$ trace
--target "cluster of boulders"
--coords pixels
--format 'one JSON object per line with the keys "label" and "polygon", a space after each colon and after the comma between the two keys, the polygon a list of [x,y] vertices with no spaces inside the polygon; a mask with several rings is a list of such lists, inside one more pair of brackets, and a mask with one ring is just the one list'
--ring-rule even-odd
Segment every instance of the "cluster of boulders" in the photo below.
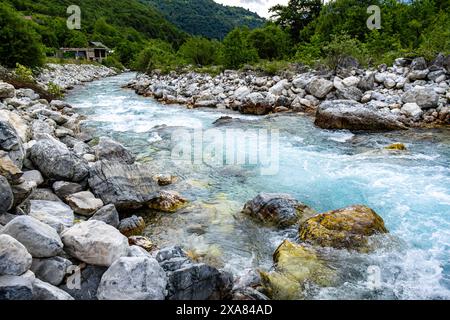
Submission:
{"label": "cluster of boulders", "polygon": [[370,240],[372,236],[388,233],[383,220],[376,212],[364,205],[356,205],[319,214],[304,204],[287,194],[274,194],[262,193],[246,203],[243,209],[243,213],[265,224],[282,228],[290,226],[298,226],[298,233],[296,239],[298,243],[288,240],[283,241],[273,254],[274,267],[270,272],[261,271],[259,275],[259,281],[254,281],[254,286],[272,299],[303,299],[305,286],[312,283],[318,286],[331,286],[336,280],[336,270],[330,267],[321,256],[320,248],[329,248],[351,250],[355,250],[361,253],[369,252],[375,247]]}
{"label": "cluster of boulders", "polygon": [[340,68],[332,72],[307,71],[302,73],[289,73],[285,76],[262,76],[252,72],[226,71],[215,77],[191,72],[179,74],[175,72],[165,75],[155,73],[151,76],[141,75],[129,83],[128,87],[133,88],[139,94],[153,97],[167,103],[183,104],[192,107],[229,108],[245,114],[261,115],[280,112],[309,112],[315,114],[317,125],[323,128],[329,128],[359,130],[381,130],[402,129],[407,127],[427,124],[450,124],[450,56],[438,55],[434,61],[427,63],[423,57],[410,60],[402,58],[397,59],[392,67],[381,65],[375,70],[363,70],[355,67],[349,68]]}
{"label": "cluster of boulders", "polygon": [[143,233],[146,226],[143,218],[133,214],[133,209],[146,208],[163,212],[173,212],[186,204],[187,199],[169,189],[172,182],[165,174],[156,173],[148,166],[135,162],[136,157],[121,144],[107,137],[95,138],[80,129],[81,116],[68,104],[60,100],[47,101],[29,89],[17,89],[8,83],[0,82],[0,299],[40,299],[60,300],[83,299],[214,299],[231,297],[232,276],[212,266],[192,261],[180,247],[158,249]]}
{"label": "cluster of boulders", "polygon": [[84,82],[89,82],[98,79],[117,74],[115,70],[101,65],[83,64],[47,64],[42,70],[36,80],[45,85],[52,83],[58,86],[64,90],[70,89]]}

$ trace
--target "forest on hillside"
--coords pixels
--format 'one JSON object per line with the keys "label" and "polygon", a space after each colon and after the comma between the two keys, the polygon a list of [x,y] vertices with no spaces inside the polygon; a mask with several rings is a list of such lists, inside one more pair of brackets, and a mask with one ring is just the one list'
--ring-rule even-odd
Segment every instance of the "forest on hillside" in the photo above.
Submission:
{"label": "forest on hillside", "polygon": [[[83,24],[81,30],[68,30],[65,26],[66,6],[73,3],[81,3],[81,0],[56,1],[52,0],[8,0],[0,5],[0,64],[13,67],[17,62],[31,67],[39,65],[60,46],[81,46],[92,40],[101,41],[114,50],[114,54],[104,62],[111,66],[126,66],[144,72],[159,69],[163,71],[177,70],[189,65],[211,72],[218,72],[226,68],[238,68],[251,65],[273,74],[291,62],[315,66],[320,65],[330,68],[350,57],[353,62],[365,66],[373,66],[383,63],[390,63],[399,56],[409,57],[422,56],[431,61],[438,53],[450,54],[450,0],[414,0],[406,2],[393,0],[336,0],[323,4],[321,0],[290,0],[287,6],[278,5],[272,8],[273,20],[266,22],[262,27],[252,29],[246,26],[239,26],[230,31],[222,41],[185,33],[169,22],[155,9],[149,5],[133,0],[120,1],[116,0],[83,0]],[[368,18],[367,7],[376,4],[381,8],[381,28],[371,30],[365,25]],[[23,15],[32,15],[32,21],[23,20]]]}

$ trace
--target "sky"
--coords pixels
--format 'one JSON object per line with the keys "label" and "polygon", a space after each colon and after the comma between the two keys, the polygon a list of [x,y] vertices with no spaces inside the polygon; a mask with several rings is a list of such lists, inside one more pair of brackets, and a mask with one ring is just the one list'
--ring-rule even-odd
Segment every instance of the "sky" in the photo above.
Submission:
{"label": "sky", "polygon": [[287,4],[289,0],[213,0],[226,5],[243,7],[257,13],[263,17],[269,18],[270,16],[269,11],[268,13],[269,8],[277,4]]}

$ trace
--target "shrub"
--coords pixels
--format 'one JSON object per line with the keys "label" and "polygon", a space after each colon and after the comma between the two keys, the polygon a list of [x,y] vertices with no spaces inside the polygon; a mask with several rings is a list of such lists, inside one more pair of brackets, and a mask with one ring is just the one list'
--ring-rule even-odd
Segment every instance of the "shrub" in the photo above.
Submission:
{"label": "shrub", "polygon": [[324,61],[327,67],[334,69],[347,58],[351,57],[356,59],[361,65],[368,65],[368,54],[366,49],[358,39],[352,38],[346,34],[342,34],[340,35],[334,35],[331,42],[324,47],[323,50],[325,55],[325,59]]}
{"label": "shrub", "polygon": [[59,99],[63,97],[64,96],[63,93],[62,89],[56,84],[52,83],[54,82],[49,82],[47,85],[47,92],[55,99]]}
{"label": "shrub", "polygon": [[210,65],[217,62],[217,57],[218,49],[220,45],[217,41],[212,41],[202,37],[192,37],[187,40],[179,49],[178,54],[188,62],[196,65],[205,66]]}
{"label": "shrub", "polygon": [[16,63],[16,67],[14,71],[15,75],[20,79],[23,81],[27,82],[33,82],[34,80],[33,75],[33,71],[29,68],[24,66],[19,63]]}
{"label": "shrub", "polygon": [[120,70],[124,70],[125,68],[123,65],[115,56],[111,55],[110,55],[102,61],[102,64],[107,67],[112,68],[114,68],[120,71]]}
{"label": "shrub", "polygon": [[228,68],[232,68],[236,69],[241,67],[245,64],[254,62],[258,60],[258,55],[257,50],[248,43],[248,29],[244,29],[236,28],[228,34],[225,38],[223,42],[223,46],[221,54],[221,59],[224,66]]}
{"label": "shrub", "polygon": [[134,68],[138,71],[143,72],[149,74],[154,70],[159,69],[163,72],[168,72],[176,68],[181,64],[177,58],[171,45],[168,43],[161,40],[153,40],[149,42],[148,46],[139,53],[134,64]]}

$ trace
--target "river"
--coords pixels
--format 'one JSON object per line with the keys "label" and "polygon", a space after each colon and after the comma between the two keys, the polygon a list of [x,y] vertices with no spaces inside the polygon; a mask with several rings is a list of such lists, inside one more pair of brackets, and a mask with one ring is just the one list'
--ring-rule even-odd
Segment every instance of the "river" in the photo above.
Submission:
{"label": "river", "polygon": [[[131,90],[120,88],[135,76],[131,72],[120,75],[100,80],[72,90],[65,98],[78,112],[87,116],[84,126],[98,135],[107,135],[119,141],[138,155],[138,161],[150,163],[155,169],[155,173],[171,173],[179,178],[174,188],[190,200],[189,206],[176,213],[143,212],[149,223],[145,234],[160,246],[177,244],[199,255],[205,254],[205,259],[239,276],[255,268],[270,269],[273,250],[286,238],[295,239],[296,228],[280,230],[263,226],[239,213],[245,202],[251,199],[259,192],[286,192],[320,212],[339,208],[354,204],[365,204],[372,208],[383,218],[391,236],[381,240],[377,250],[369,254],[327,249],[322,252],[322,257],[339,275],[339,280],[331,287],[319,287],[312,285],[306,289],[306,299],[450,299],[450,129],[420,129],[387,133],[352,133],[348,131],[332,131],[315,128],[312,117],[283,115],[261,117],[247,116],[220,110],[192,110],[177,105],[163,105],[152,99],[139,96]],[[239,148],[237,158],[222,165],[211,160],[217,153],[206,153],[204,161],[187,161],[174,158],[173,149],[190,145],[190,134],[183,131],[172,139],[172,133],[185,129],[217,136],[216,128],[224,138],[223,144],[231,143],[228,134],[238,128],[251,130],[255,135],[249,137],[248,150]],[[270,141],[272,153],[270,163],[250,160],[256,154],[267,155],[264,140]],[[225,114],[242,120],[221,127],[212,123]],[[404,143],[409,151],[398,152],[386,151],[384,147],[395,142]],[[374,265],[377,271],[378,283],[375,289],[368,284]],[[205,136],[202,146],[208,150],[210,142]],[[249,161],[243,165],[236,161],[240,156]]]}

